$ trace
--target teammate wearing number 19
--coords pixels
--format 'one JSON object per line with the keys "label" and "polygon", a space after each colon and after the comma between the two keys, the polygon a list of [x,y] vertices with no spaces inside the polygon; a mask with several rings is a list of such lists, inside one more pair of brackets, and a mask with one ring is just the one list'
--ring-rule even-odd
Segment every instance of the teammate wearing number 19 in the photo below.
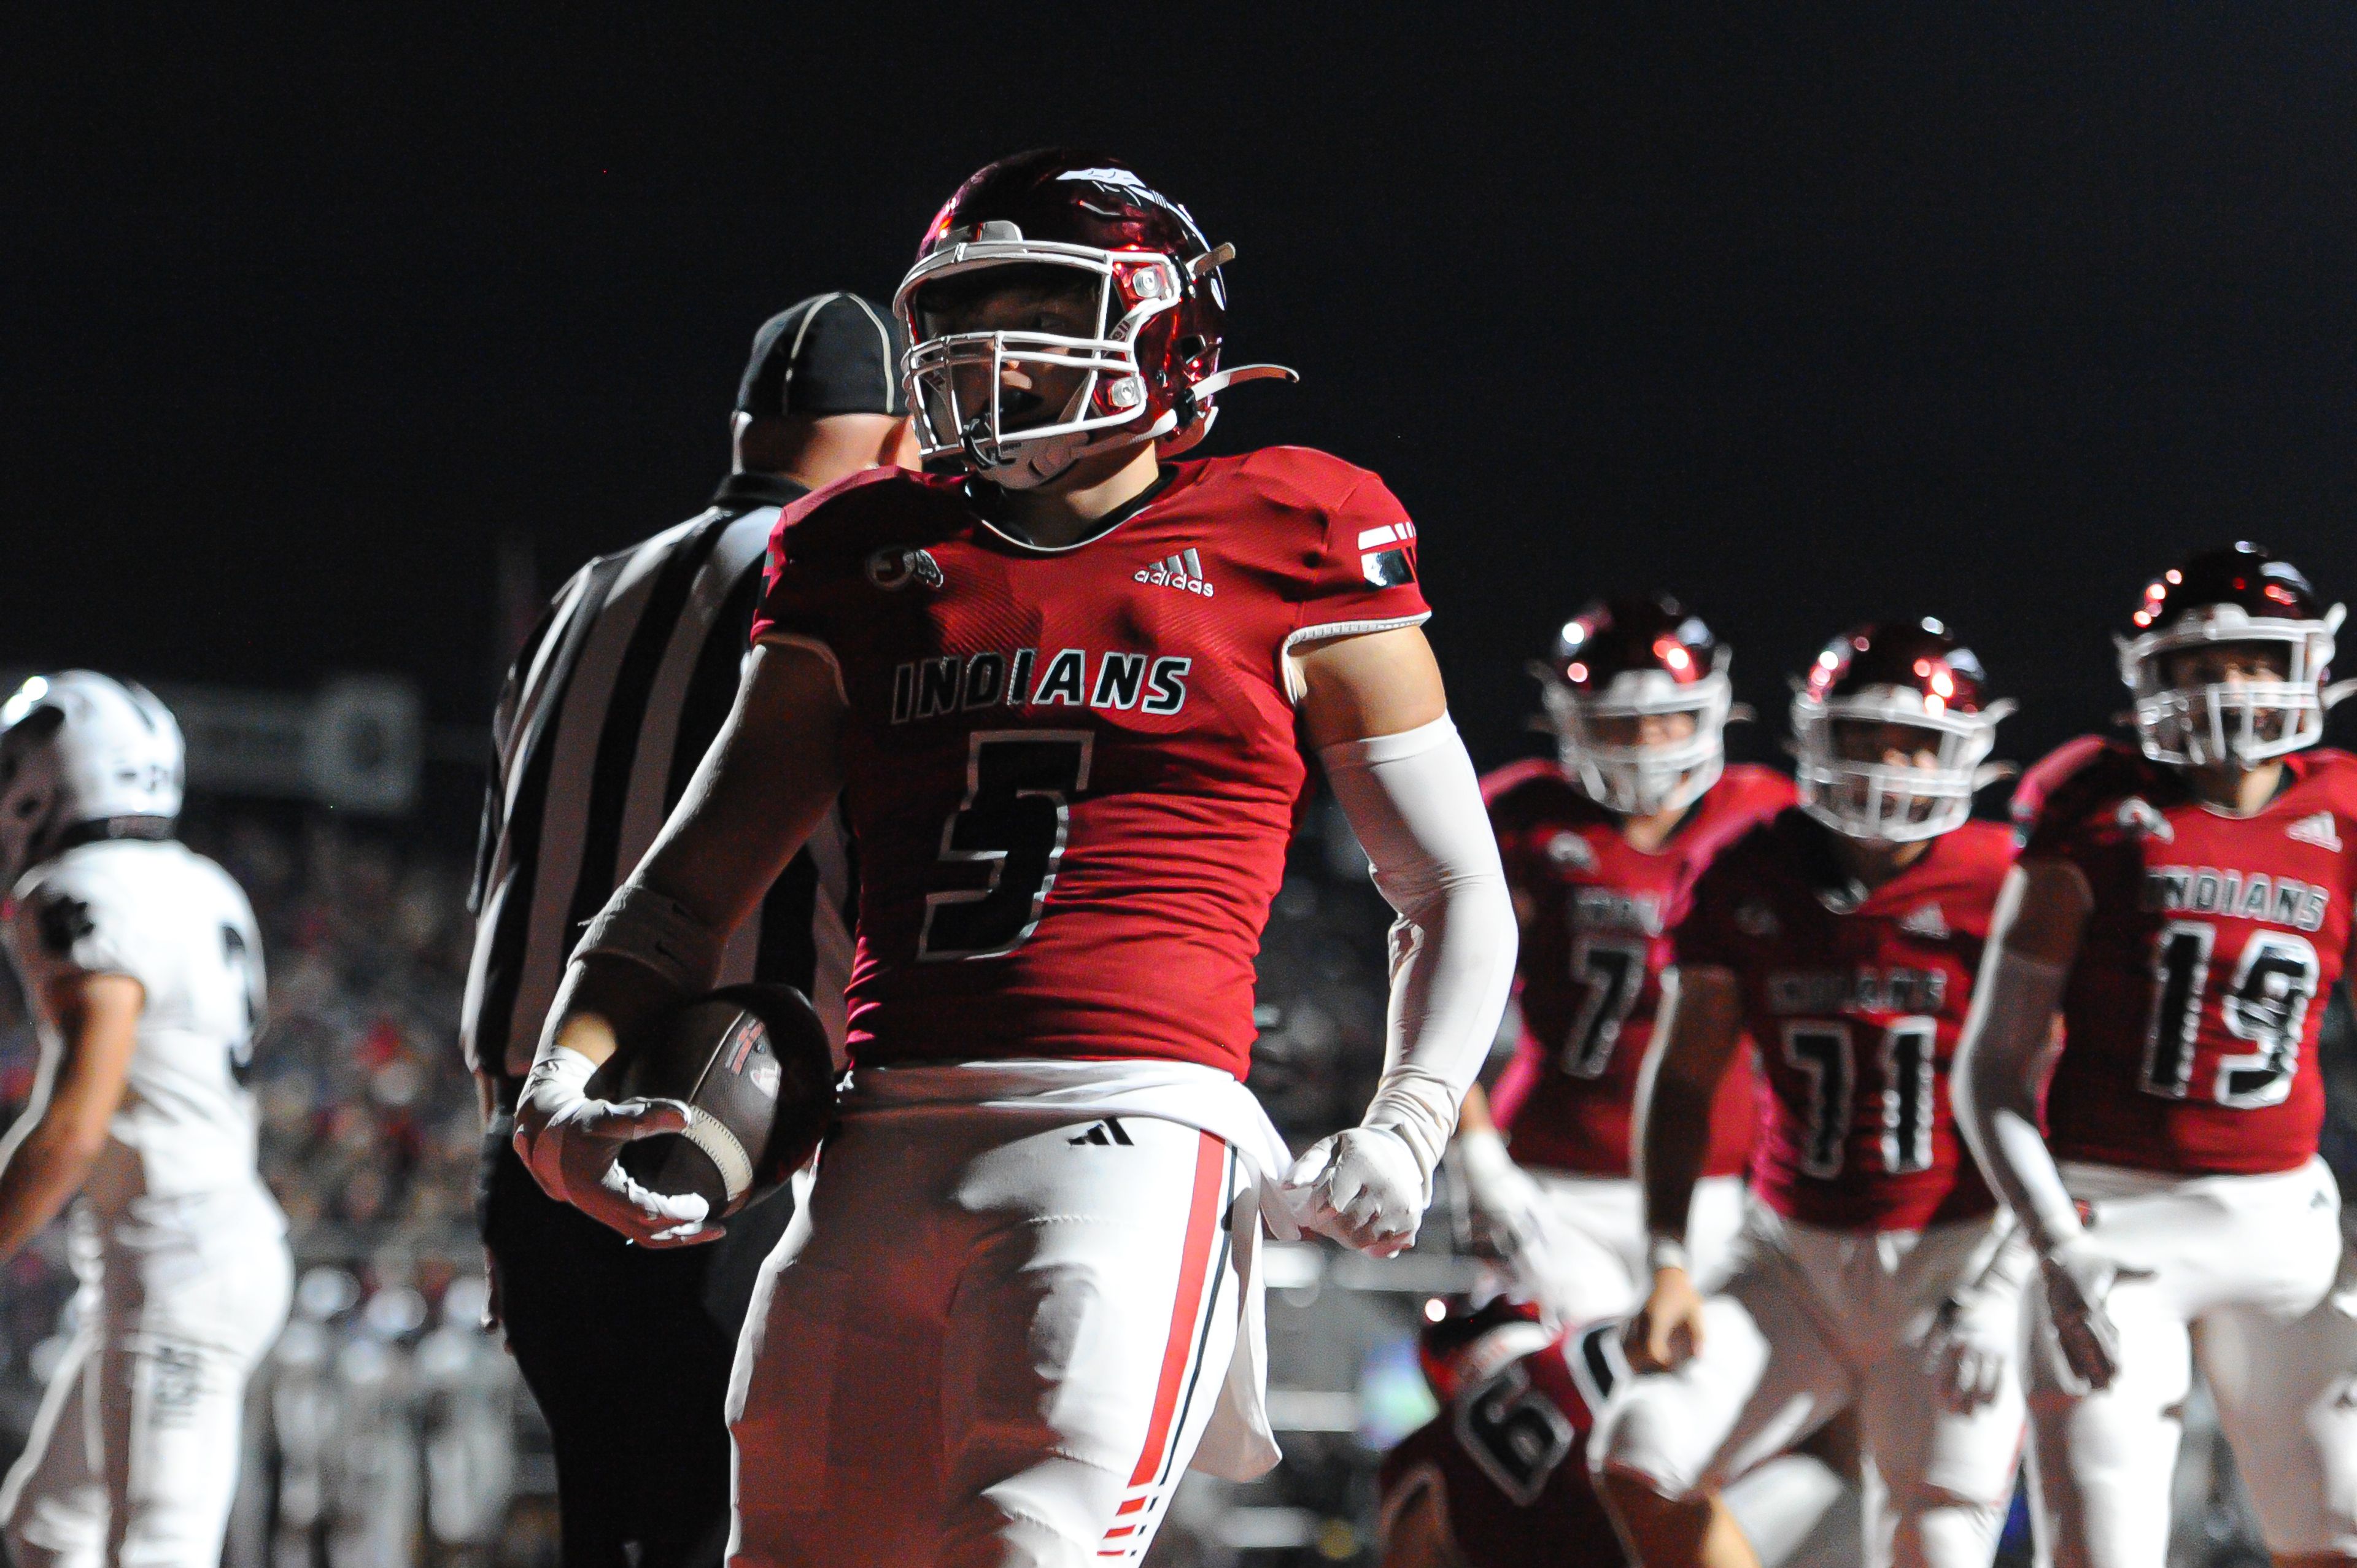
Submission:
{"label": "teammate wearing number 19", "polygon": [[[1727,1485],[1846,1410],[1854,1411],[1867,1459],[1864,1560],[1874,1568],[1986,1568],[2011,1495],[2022,1433],[2021,1391],[2009,1364],[2020,1260],[1949,1116],[1946,1072],[2011,844],[2002,825],[1966,820],[1999,719],[2011,703],[1989,701],[1979,661],[1935,622],[1871,626],[1828,644],[1792,704],[1802,803],[1723,849],[1699,878],[1672,938],[1677,952],[1639,1102],[1640,1165],[1655,1266],[1651,1295],[1630,1330],[1631,1380],[1615,1393],[1591,1447],[1608,1502],[1647,1568],[1742,1568],[1756,1562],[1719,1496]],[[1752,1156],[1752,1208],[1717,1294],[1698,1294],[1684,1247],[1691,1190],[1704,1154],[1701,1117],[1745,1030],[1757,1042],[1773,1107]]]}
{"label": "teammate wearing number 19", "polygon": [[[2028,1362],[2040,1533],[2061,1568],[2158,1568],[2169,1543],[2168,1489],[2193,1366],[2201,1368],[2267,1542],[2280,1563],[2357,1559],[2357,1345],[2334,1180],[2316,1154],[2325,1094],[2313,1063],[2327,989],[2342,978],[2357,886],[2357,757],[2319,747],[2340,607],[2325,607],[2292,564],[2240,543],[2194,556],[2149,585],[2121,639],[2121,670],[2135,696],[2137,741],[2076,740],[2034,768],[2016,799],[2027,838],[1999,914],[1959,1069],[1960,1116],[1987,1170],[2040,1251],[2043,1291],[2032,1293]],[[2056,1010],[2064,1023],[2059,1057],[2047,1047]]]}
{"label": "teammate wearing number 19", "polygon": [[[1172,463],[1209,425],[1212,396],[1244,372],[1219,370],[1223,263],[1183,209],[1104,156],[1049,152],[1010,157],[975,175],[936,218],[895,306],[910,329],[906,377],[926,458],[956,473],[863,477],[809,498],[781,519],[739,704],[662,838],[585,937],[518,1113],[519,1144],[543,1184],[651,1245],[704,1235],[700,1204],[640,1191],[614,1165],[621,1139],[673,1115],[586,1100],[587,1068],[704,979],[725,935],[838,791],[861,854],[860,940],[847,997],[852,1074],[806,1209],[807,1239],[773,1255],[741,1343],[732,1395],[738,1563],[963,1568],[1103,1563],[1141,1558],[1188,1464],[1241,1479],[1275,1460],[1261,1399],[1259,1228],[1314,1229],[1383,1256],[1414,1239],[1438,1158],[1506,1001],[1516,940],[1510,897],[1421,625],[1416,527],[1373,474],[1298,448]],[[1255,952],[1305,779],[1311,746],[1400,917],[1386,1067],[1365,1118],[1293,1161],[1247,1090]]]}

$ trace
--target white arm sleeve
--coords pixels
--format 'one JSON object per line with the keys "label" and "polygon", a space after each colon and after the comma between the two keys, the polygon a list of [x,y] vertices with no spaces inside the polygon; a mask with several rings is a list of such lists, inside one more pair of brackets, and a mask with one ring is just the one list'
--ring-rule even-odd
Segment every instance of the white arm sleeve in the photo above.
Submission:
{"label": "white arm sleeve", "polygon": [[1993,943],[1984,960],[1953,1071],[1953,1094],[1959,1128],[1981,1168],[2040,1252],[2049,1252],[2081,1231],[2076,1210],[2040,1132],[2040,1105],[2053,1054],[2051,1024],[2067,980],[2067,970]]}
{"label": "white arm sleeve", "polygon": [[1461,1099],[1487,1057],[1512,986],[1518,938],[1512,905],[1472,764],[1450,719],[1446,715],[1413,731],[1329,746],[1318,753],[1340,805],[1370,858],[1375,884],[1399,916],[1391,935],[1391,980],[1384,1070],[1361,1124],[1389,1126],[1415,1151],[1427,1181],[1455,1128]]}

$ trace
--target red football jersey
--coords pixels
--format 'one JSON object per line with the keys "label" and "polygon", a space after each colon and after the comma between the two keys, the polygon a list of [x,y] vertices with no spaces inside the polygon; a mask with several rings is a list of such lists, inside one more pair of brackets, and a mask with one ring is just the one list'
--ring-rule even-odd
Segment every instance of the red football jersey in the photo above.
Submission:
{"label": "red football jersey", "polygon": [[1573,1330],[1465,1388],[1437,1418],[1402,1441],[1383,1461],[1379,1483],[1386,1517],[1417,1489],[1435,1488],[1452,1543],[1469,1568],[1622,1568],[1628,1560],[1590,1480],[1586,1448],[1596,1411],[1626,1370],[1619,1346],[1620,1323],[1606,1322]]}
{"label": "red football jersey", "polygon": [[[1717,848],[1793,802],[1794,788],[1787,778],[1764,768],[1735,765],[1693,807],[1656,853],[1639,851],[1622,835],[1617,818],[1584,795],[1552,759],[1531,759],[1498,770],[1482,780],[1492,825],[1523,920],[1518,968],[1522,1031],[1514,1058],[1492,1092],[1493,1113],[1522,1164],[1581,1175],[1625,1177],[1631,1173],[1630,1131],[1637,1079],[1652,1034],[1680,894]],[[1716,1109],[1705,1175],[1733,1175],[1744,1170],[1758,1115],[1755,1077],[1748,1069],[1727,1074]]]}
{"label": "red football jersey", "polygon": [[2286,757],[2287,782],[2269,806],[2248,819],[2220,815],[2193,800],[2172,769],[2147,761],[2131,741],[2073,741],[2033,771],[2024,857],[2069,860],[2085,875],[2095,902],[2064,996],[2065,1043],[2050,1083],[2046,1111],[2050,1144],[2057,1157],[2179,1174],[2256,1174],[2296,1168],[2315,1155],[2326,1104],[2321,1077],[2311,1066],[2325,1009],[2321,998],[2341,973],[2351,933],[2350,902],[2357,876],[2357,757],[2320,748]]}
{"label": "red football jersey", "polygon": [[960,480],[877,468],[807,498],[780,519],[754,639],[815,642],[832,653],[849,707],[843,741],[846,811],[860,856],[859,940],[846,1001],[855,1064],[1022,1058],[1172,1058],[1248,1071],[1255,957],[1306,774],[1285,667],[1287,648],[1323,634],[1415,625],[1428,614],[1415,580],[1416,529],[1377,477],[1313,450],[1282,448],[1168,466],[1156,489],[1079,545],[1031,548],[977,515]]}
{"label": "red football jersey", "polygon": [[1932,841],[1928,851],[1897,877],[1863,896],[1835,861],[1829,831],[1793,808],[1724,848],[1699,877],[1673,938],[1680,964],[1719,964],[1739,976],[1745,1016],[1773,1106],[1752,1153],[1752,1187],[1776,1212],[1810,1225],[1846,1230],[1912,1230],[1989,1212],[1995,1202],[1955,1129],[1947,1080],[1996,897],[2012,858],[2009,834],[2000,824],[1975,822]]}

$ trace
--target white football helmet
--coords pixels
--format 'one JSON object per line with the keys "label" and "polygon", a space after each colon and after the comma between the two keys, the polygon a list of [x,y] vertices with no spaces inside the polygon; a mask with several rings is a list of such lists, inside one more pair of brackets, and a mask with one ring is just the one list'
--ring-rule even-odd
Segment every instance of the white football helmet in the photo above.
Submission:
{"label": "white football helmet", "polygon": [[12,887],[28,871],[83,837],[159,836],[178,814],[183,801],[186,746],[172,713],[146,689],[85,670],[30,678],[0,705],[0,887]]}

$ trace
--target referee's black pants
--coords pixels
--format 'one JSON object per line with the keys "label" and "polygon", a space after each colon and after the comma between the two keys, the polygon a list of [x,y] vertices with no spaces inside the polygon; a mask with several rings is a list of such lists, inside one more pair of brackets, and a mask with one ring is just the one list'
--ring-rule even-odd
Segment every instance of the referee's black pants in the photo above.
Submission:
{"label": "referee's black pants", "polygon": [[760,1264],[781,1236],[791,1213],[791,1191],[780,1191],[730,1219],[720,1243],[674,1250],[639,1249],[591,1218],[544,1195],[511,1148],[512,1122],[502,1114],[487,1128],[479,1197],[484,1240],[497,1268],[508,1344],[553,1433],[565,1568],[713,1568],[723,1562],[728,1528],[731,1455],[724,1407],[735,1346]]}

